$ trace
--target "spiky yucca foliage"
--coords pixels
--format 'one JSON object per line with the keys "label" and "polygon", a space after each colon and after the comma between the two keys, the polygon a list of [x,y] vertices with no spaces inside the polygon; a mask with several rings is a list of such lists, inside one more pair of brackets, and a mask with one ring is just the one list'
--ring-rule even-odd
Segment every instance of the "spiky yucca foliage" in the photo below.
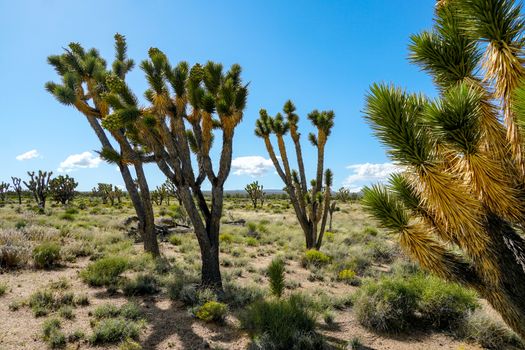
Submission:
{"label": "spiky yucca foliage", "polygon": [[[465,284],[475,289],[499,311],[508,325],[525,339],[525,242],[521,236],[525,211],[525,186],[523,172],[522,137],[523,127],[519,120],[525,120],[525,94],[520,86],[523,68],[521,60],[524,21],[520,14],[520,6],[509,0],[446,0],[437,3],[434,29],[412,36],[410,46],[411,60],[432,76],[441,95],[433,100],[422,95],[412,94],[390,85],[373,85],[367,98],[365,113],[377,137],[387,146],[389,156],[405,170],[391,177],[389,186],[375,185],[364,190],[364,204],[386,229],[399,234],[400,246],[423,267],[441,277]],[[500,123],[499,115],[504,116],[504,123]]]}
{"label": "spiky yucca foliage", "polygon": [[[130,141],[127,137],[128,130],[123,127],[111,129],[107,132],[102,127],[102,120],[108,119],[111,114],[110,105],[104,98],[110,88],[110,77],[116,77],[120,80],[125,80],[127,74],[134,66],[134,61],[127,57],[127,44],[124,36],[120,34],[115,34],[115,57],[110,70],[108,69],[106,61],[95,48],[86,50],[78,43],[70,43],[63,54],[48,56],[48,62],[55,70],[61,79],[60,83],[50,82],[46,83],[46,90],[54,96],[56,100],[65,105],[73,107],[84,115],[100,142],[102,147],[100,154],[103,159],[118,166],[137,215],[139,219],[139,231],[143,238],[145,250],[155,256],[160,256],[154,224],[154,217],[149,188],[143,168],[144,163],[152,160],[151,155],[147,154],[143,148]],[[133,167],[137,180],[137,186],[134,181],[129,166]],[[112,143],[112,138],[118,145],[117,149]]]}
{"label": "spiky yucca foliage", "polygon": [[[307,249],[320,249],[326,226],[330,206],[333,175],[330,168],[323,172],[325,148],[327,140],[330,135],[335,115],[333,111],[321,111],[315,110],[308,114],[308,118],[317,130],[317,134],[309,133],[309,140],[317,150],[317,164],[316,177],[311,181],[311,185],[309,189],[306,178],[299,132],[298,127],[299,116],[295,113],[296,108],[290,99],[284,104],[283,111],[286,115],[286,120],[280,112],[274,117],[269,116],[266,110],[260,109],[260,117],[256,123],[255,135],[264,140],[269,155],[278,173],[285,185],[285,189],[289,195],[298,220],[305,236]],[[289,132],[294,145],[298,170],[292,169],[283,137]],[[280,161],[276,154],[270,138],[273,133],[276,138],[280,156]]]}
{"label": "spiky yucca foliage", "polygon": [[68,175],[60,175],[57,177],[52,179],[49,183],[50,187],[50,191],[52,195],[54,200],[64,205],[70,202],[74,198],[76,194],[75,188],[79,185],[74,179]]}

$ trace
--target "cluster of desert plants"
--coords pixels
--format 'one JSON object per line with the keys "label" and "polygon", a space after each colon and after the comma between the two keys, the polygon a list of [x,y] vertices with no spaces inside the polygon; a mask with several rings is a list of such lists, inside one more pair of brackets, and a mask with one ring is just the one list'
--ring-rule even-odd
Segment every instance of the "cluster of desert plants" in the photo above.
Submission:
{"label": "cluster of desert plants", "polygon": [[263,189],[263,186],[258,183],[258,181],[255,181],[245,186],[245,190],[252,203],[254,209],[256,209],[259,204],[261,208],[264,204],[264,202],[266,195],[266,194]]}
{"label": "cluster of desert plants", "polygon": [[70,203],[76,194],[75,190],[78,184],[74,179],[68,175],[59,175],[49,181],[49,188],[53,198],[57,203],[61,203],[63,205]]}

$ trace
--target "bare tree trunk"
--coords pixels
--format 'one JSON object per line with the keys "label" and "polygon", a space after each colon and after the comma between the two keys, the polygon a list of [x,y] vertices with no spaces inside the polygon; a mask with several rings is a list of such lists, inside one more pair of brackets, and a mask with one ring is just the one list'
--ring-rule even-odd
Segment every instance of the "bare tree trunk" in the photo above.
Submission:
{"label": "bare tree trunk", "polygon": [[144,173],[142,164],[139,163],[134,165],[140,190],[141,203],[142,203],[144,211],[144,218],[142,235],[145,251],[151,253],[155,257],[160,256],[160,253],[155,230],[153,207],[152,206],[148,184]]}

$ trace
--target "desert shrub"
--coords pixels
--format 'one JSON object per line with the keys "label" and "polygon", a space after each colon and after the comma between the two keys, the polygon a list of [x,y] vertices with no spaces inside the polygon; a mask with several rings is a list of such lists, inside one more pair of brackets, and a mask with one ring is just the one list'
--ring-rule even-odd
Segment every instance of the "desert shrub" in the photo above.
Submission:
{"label": "desert shrub", "polygon": [[370,280],[366,281],[356,294],[354,301],[354,308],[357,319],[364,326],[378,331],[394,333],[401,332],[408,330],[412,325],[416,324],[415,312],[421,293],[420,286],[412,280],[407,280],[397,277],[385,277],[378,281],[374,281]]}
{"label": "desert shrub", "polygon": [[[267,301],[258,301],[248,307],[244,313],[240,316],[241,325],[251,336],[256,346],[262,349],[322,349],[323,342],[315,331],[316,322],[315,317],[304,298],[298,295],[293,295],[287,299],[283,299]],[[316,347],[310,347],[307,342],[309,338],[316,341],[312,344]]]}
{"label": "desert shrub", "polygon": [[108,257],[102,258],[88,265],[80,274],[82,280],[92,286],[101,286],[112,287],[117,285],[120,279],[120,275],[128,268],[128,262],[127,258],[115,256],[116,257]]}
{"label": "desert shrub", "polygon": [[140,274],[133,279],[126,281],[123,286],[122,289],[125,295],[129,296],[146,295],[150,295],[155,294],[159,292],[158,282],[156,277],[152,275]]}
{"label": "desert shrub", "polygon": [[477,297],[475,292],[467,289],[455,283],[449,283],[437,278],[425,278],[424,282],[424,288],[419,303],[418,308],[423,318],[431,325],[436,328],[447,328],[465,317],[470,312],[476,309],[479,305],[477,301]]}
{"label": "desert shrub", "polygon": [[319,267],[327,264],[331,262],[331,257],[317,250],[312,249],[306,251],[302,260],[303,266],[314,265],[312,266],[317,266]]}
{"label": "desert shrub", "polygon": [[524,349],[525,345],[521,339],[511,330],[500,321],[496,320],[480,310],[478,310],[470,314],[457,324],[453,331],[454,335],[461,338],[477,342],[486,349],[502,349],[517,348]]}
{"label": "desert shrub", "polygon": [[374,237],[378,235],[378,231],[377,228],[369,226],[366,226],[363,230],[363,234],[367,236],[374,236]]}
{"label": "desert shrub", "polygon": [[73,319],[74,317],[73,308],[69,305],[65,305],[61,307],[60,307],[58,311],[58,313],[62,318],[67,319]]}
{"label": "desert shrub", "polygon": [[69,342],[75,342],[81,340],[85,338],[85,336],[84,332],[80,330],[77,330],[67,336],[68,343]]}
{"label": "desert shrub", "polygon": [[263,298],[265,294],[263,289],[256,285],[241,286],[231,283],[224,283],[224,292],[223,299],[230,307],[237,308],[243,307]]}
{"label": "desert shrub", "polygon": [[60,329],[61,325],[59,320],[55,318],[52,318],[45,321],[42,326],[43,339],[47,342],[48,346],[52,349],[56,349],[65,347],[66,343],[66,337]]}
{"label": "desert shrub", "polygon": [[127,339],[119,345],[119,350],[141,350],[143,349],[141,345],[139,343],[135,341],[130,339]]}
{"label": "desert shrub", "polygon": [[90,304],[89,298],[88,298],[87,294],[80,294],[82,295],[77,295],[74,300],[74,304],[80,306],[86,306]]}
{"label": "desert shrub", "polygon": [[179,235],[173,234],[169,237],[169,241],[172,245],[177,246],[181,244],[182,244],[182,240]]}
{"label": "desert shrub", "polygon": [[34,248],[32,255],[36,268],[49,268],[55,266],[60,259],[60,246],[55,242],[44,242]]}
{"label": "desert shrub", "polygon": [[131,322],[123,318],[107,318],[109,319],[104,319],[96,323],[93,328],[93,333],[90,338],[90,342],[96,345],[117,343],[129,339],[137,340],[139,338],[140,330],[140,326],[135,322]]}
{"label": "desert shrub", "polygon": [[3,296],[6,292],[8,287],[6,283],[0,283],[0,296]]}
{"label": "desert shrub", "polygon": [[67,221],[73,221],[75,220],[75,216],[73,214],[69,213],[64,213],[60,215],[60,218]]}
{"label": "desert shrub", "polygon": [[55,309],[56,302],[55,297],[52,291],[48,290],[38,290],[32,294],[29,298],[28,304],[31,309],[36,317],[44,316],[51,312]]}
{"label": "desert shrub", "polygon": [[394,249],[386,242],[378,239],[374,239],[366,245],[371,257],[375,262],[382,263],[391,263],[394,257]]}
{"label": "desert shrub", "polygon": [[27,226],[27,222],[24,220],[20,220],[15,223],[15,228],[19,230],[25,228]]}
{"label": "desert shrub", "polygon": [[279,258],[274,258],[268,267],[267,274],[269,278],[270,286],[270,290],[273,295],[279,298],[281,297],[284,291],[285,285],[285,265],[283,260]]}
{"label": "desert shrub", "polygon": [[259,243],[257,239],[253,237],[246,237],[245,241],[246,243],[246,245],[253,247],[258,246]]}
{"label": "desert shrub", "polygon": [[222,243],[229,244],[234,242],[234,237],[232,234],[228,233],[223,233],[219,235],[219,241]]}
{"label": "desert shrub", "polygon": [[130,302],[118,307],[112,304],[104,304],[97,307],[93,312],[93,317],[98,320],[110,318],[115,318],[119,317],[130,320],[138,320],[142,317],[142,313],[139,307],[136,303]]}
{"label": "desert shrub", "polygon": [[8,230],[0,229],[0,268],[13,268],[25,265],[29,258],[30,252],[27,240],[22,232],[18,230]]}
{"label": "desert shrub", "polygon": [[335,235],[333,232],[326,231],[324,234],[324,238],[325,238],[327,242],[332,242],[334,241]]}
{"label": "desert shrub", "polygon": [[374,330],[391,333],[397,333],[406,331],[415,327],[430,326],[441,328],[445,328],[459,321],[478,306],[475,294],[456,284],[449,284],[435,277],[420,274],[408,277],[395,275],[381,278],[379,281],[367,280],[355,295],[354,300],[354,308],[357,319],[363,325]]}
{"label": "desert shrub", "polygon": [[350,269],[344,269],[338,272],[337,279],[340,281],[342,281],[351,285],[358,285],[359,283],[356,272],[354,270]]}
{"label": "desert shrub", "polygon": [[227,305],[220,302],[214,301],[209,301],[200,306],[196,309],[195,314],[196,317],[207,322],[223,322],[226,316],[227,312]]}

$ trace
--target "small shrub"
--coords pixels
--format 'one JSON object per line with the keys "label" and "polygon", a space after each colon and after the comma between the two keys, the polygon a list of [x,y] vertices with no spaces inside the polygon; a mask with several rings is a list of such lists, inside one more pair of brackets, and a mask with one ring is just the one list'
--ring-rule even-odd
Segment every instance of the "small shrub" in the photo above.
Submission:
{"label": "small shrub", "polygon": [[35,317],[39,317],[44,316],[53,311],[55,307],[55,298],[52,292],[48,290],[40,290],[35,292],[30,296],[28,304],[34,313]]}
{"label": "small shrub", "polygon": [[350,269],[342,269],[338,274],[337,279],[344,282],[348,283],[352,285],[357,285],[358,280],[357,279],[356,272]]}
{"label": "small shrub", "polygon": [[104,304],[99,306],[94,310],[93,315],[97,320],[120,317],[125,319],[132,320],[138,320],[141,318],[142,314],[139,307],[136,303],[130,302],[118,307],[112,304]]}
{"label": "small shrub", "polygon": [[313,265],[319,267],[327,264],[331,262],[331,257],[317,250],[313,249],[306,251],[304,256],[303,259],[303,266]]}
{"label": "small shrub", "polygon": [[43,333],[43,338],[51,349],[56,349],[65,347],[66,343],[66,338],[64,334],[60,330],[61,326],[60,321],[55,318],[45,320],[42,327]]}
{"label": "small shrub", "polygon": [[121,274],[128,268],[128,260],[122,257],[108,257],[102,258],[87,266],[87,268],[82,271],[80,275],[85,282],[92,286],[102,286],[111,287],[117,285]]}
{"label": "small shrub", "polygon": [[273,259],[268,268],[267,271],[270,283],[270,290],[273,295],[279,298],[281,297],[285,288],[285,265],[282,259],[277,258]]}
{"label": "small shrub", "polygon": [[264,290],[257,285],[249,286],[240,286],[230,283],[225,283],[224,288],[224,293],[223,300],[228,303],[231,307],[236,308],[240,308],[259,300],[263,299],[264,295]]}
{"label": "small shrub", "polygon": [[3,283],[0,283],[0,296],[3,296],[6,292],[8,287],[7,284]]}
{"label": "small shrub", "polygon": [[415,312],[421,293],[420,286],[415,284],[411,280],[407,280],[397,277],[391,278],[383,278],[378,281],[366,281],[355,295],[354,302],[354,311],[359,322],[364,326],[380,332],[396,333],[405,331],[411,328],[412,325],[416,324]]}
{"label": "small shrub", "polygon": [[19,230],[25,228],[27,226],[27,222],[23,220],[20,220],[15,223],[15,228]]}
{"label": "small shrub", "polygon": [[153,275],[139,274],[133,279],[125,283],[122,288],[124,294],[128,296],[135,296],[150,295],[158,293],[159,290],[157,278]]}
{"label": "small shrub", "polygon": [[248,246],[249,246],[253,247],[258,246],[259,243],[257,239],[253,237],[247,237],[245,240],[245,241],[247,245]]}
{"label": "small shrub", "polygon": [[82,306],[86,306],[90,304],[90,302],[88,296],[85,294],[80,294],[82,295],[78,295],[75,297],[74,304],[77,305]]}
{"label": "small shrub", "polygon": [[8,230],[0,229],[0,268],[14,268],[22,266],[26,264],[30,256],[30,252],[27,239],[21,231],[22,230]]}
{"label": "small shrub", "polygon": [[46,269],[55,266],[60,259],[60,247],[57,243],[53,242],[46,242],[39,245],[34,248],[32,256],[36,267],[39,268],[44,268]]}
{"label": "small shrub", "polygon": [[330,326],[334,324],[334,322],[335,318],[333,313],[331,310],[327,310],[323,312],[323,321],[324,321],[326,325]]}
{"label": "small shrub", "polygon": [[68,342],[75,342],[81,340],[85,338],[85,336],[84,332],[80,330],[77,330],[70,334],[69,334],[67,338]]}
{"label": "small shrub", "polygon": [[137,342],[130,339],[126,339],[119,347],[119,350],[141,350],[143,349],[141,345]]}
{"label": "small shrub", "polygon": [[58,311],[59,314],[62,318],[67,319],[72,319],[75,317],[73,312],[73,308],[72,307],[68,305],[63,305]]}
{"label": "small shrub", "polygon": [[465,317],[465,315],[479,307],[477,299],[476,293],[465,288],[457,284],[452,283],[448,283],[442,280],[435,278],[427,278],[424,289],[419,302],[418,308],[424,319],[433,327],[441,329],[447,328]]}
{"label": "small shrub", "polygon": [[195,313],[196,317],[207,322],[223,322],[225,318],[227,311],[227,307],[225,304],[215,301],[208,301],[198,308]]}
{"label": "small shrub", "polygon": [[374,236],[374,237],[378,235],[378,231],[377,228],[369,226],[368,226],[363,229],[363,233],[366,235]]}
{"label": "small shrub", "polygon": [[335,234],[332,232],[327,231],[327,232],[324,233],[324,238],[325,238],[327,242],[333,242],[335,237]]}
{"label": "small shrub", "polygon": [[107,319],[104,319],[94,325],[93,329],[93,333],[90,338],[90,342],[95,345],[118,343],[127,339],[137,340],[140,333],[140,326],[135,322],[131,322],[123,318],[111,318]]}
{"label": "small shrub", "polygon": [[221,243],[230,244],[234,242],[234,238],[232,234],[228,233],[223,233],[219,235],[219,240]]}
{"label": "small shrub", "polygon": [[182,240],[179,235],[173,234],[169,237],[169,241],[172,245],[177,246],[181,244],[182,244]]}
{"label": "small shrub", "polygon": [[525,348],[525,344],[521,341],[519,337],[502,323],[497,321],[481,311],[476,311],[467,316],[463,321],[458,323],[458,325],[454,330],[454,334],[458,337],[477,342],[485,348],[492,349]]}
{"label": "small shrub", "polygon": [[11,302],[10,302],[8,306],[8,309],[13,312],[19,310],[20,308],[23,304],[23,302],[19,300],[15,300]]}
{"label": "small shrub", "polygon": [[263,343],[264,348],[280,350],[295,349],[309,349],[304,345],[304,341],[310,336],[313,338],[319,339],[315,331],[315,316],[310,310],[304,298],[298,295],[293,295],[287,299],[264,301],[258,301],[248,307],[245,312],[241,315],[241,325],[250,335],[256,342]]}
{"label": "small shrub", "polygon": [[60,218],[67,221],[73,221],[75,220],[75,216],[73,214],[69,213],[64,213],[60,215]]}

